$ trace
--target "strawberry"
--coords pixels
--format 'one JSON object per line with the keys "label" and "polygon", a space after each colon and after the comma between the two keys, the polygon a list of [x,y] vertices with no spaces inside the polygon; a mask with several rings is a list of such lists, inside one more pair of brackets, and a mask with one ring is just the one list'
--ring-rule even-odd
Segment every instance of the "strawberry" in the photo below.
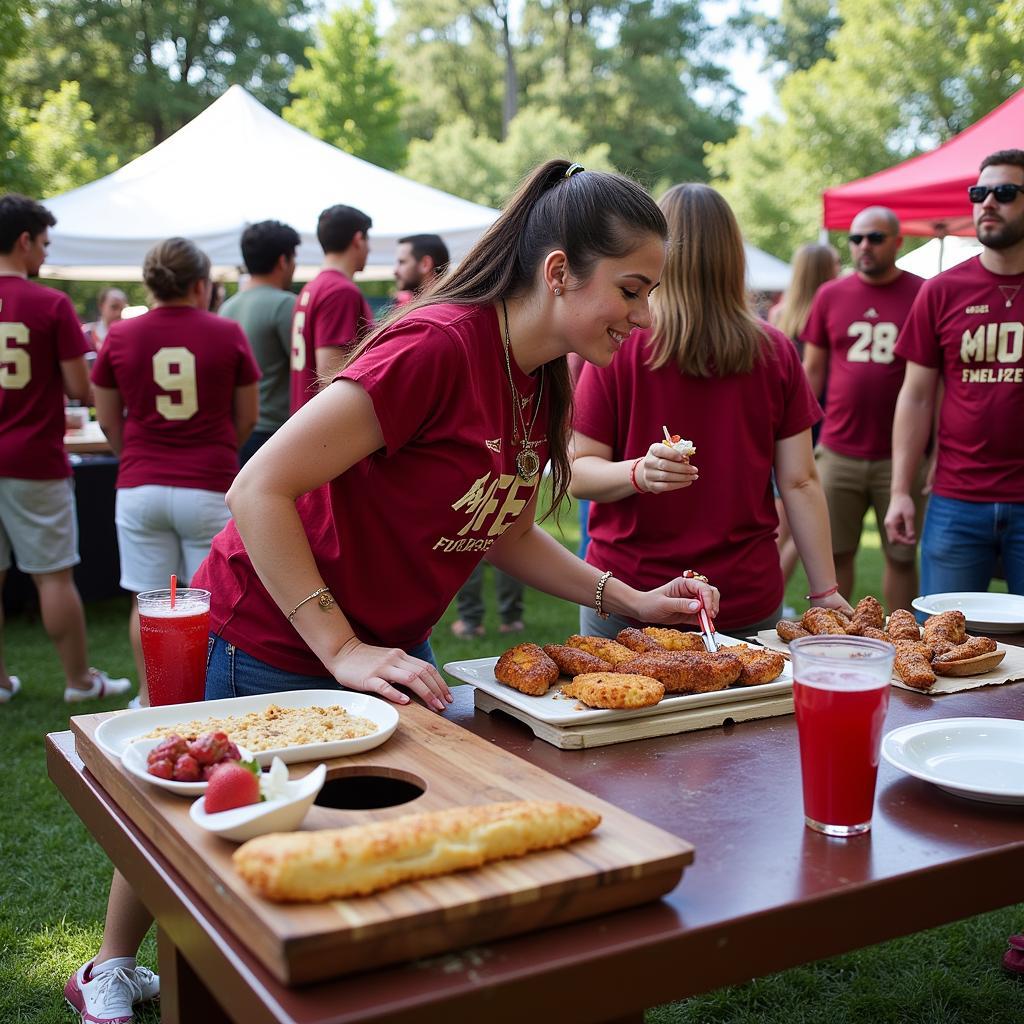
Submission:
{"label": "strawberry", "polygon": [[222,732],[215,732],[202,735],[188,745],[188,753],[202,766],[216,764],[223,760],[228,749],[229,740],[226,734]]}
{"label": "strawberry", "polygon": [[174,763],[171,759],[162,758],[149,761],[147,771],[156,777],[168,780],[173,779]]}
{"label": "strawberry", "polygon": [[243,762],[227,761],[217,766],[211,777],[207,787],[204,806],[207,813],[214,813],[259,802],[260,798],[259,778],[261,773],[256,761]]}
{"label": "strawberry", "polygon": [[176,759],[174,766],[173,777],[175,781],[189,782],[200,781],[201,777],[201,770],[199,765],[191,755],[187,754],[183,754]]}

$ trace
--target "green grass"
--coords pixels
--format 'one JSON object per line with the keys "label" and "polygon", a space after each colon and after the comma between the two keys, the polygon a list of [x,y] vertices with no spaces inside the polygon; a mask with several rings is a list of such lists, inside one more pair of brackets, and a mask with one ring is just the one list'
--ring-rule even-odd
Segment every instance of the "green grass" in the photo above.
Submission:
{"label": "green grass", "polygon": [[[104,854],[45,776],[43,735],[68,727],[58,663],[38,621],[22,617],[7,623],[5,639],[8,664],[23,680],[23,692],[0,712],[0,770],[6,786],[0,821],[0,1020],[5,1024],[67,1024],[70,1017],[60,992],[68,974],[93,954],[100,944],[110,868]],[[650,1011],[646,1017],[651,1024],[1001,1024],[1024,1019],[1024,985],[1003,975],[998,965],[1007,935],[1024,927],[1024,907],[993,913]],[[126,635],[127,601],[121,599],[87,606],[92,660],[115,674],[131,675],[132,663]],[[557,641],[578,628],[577,608],[528,591],[525,612],[531,640]],[[448,627],[456,616],[449,608],[433,638],[438,662],[495,653],[497,620],[490,577],[485,584],[488,637],[463,641],[452,638]],[[869,519],[857,565],[857,596],[880,592],[881,558],[877,535]],[[798,570],[787,589],[787,602],[802,610],[807,583]],[[574,515],[566,513],[560,538],[574,550],[579,538]],[[156,966],[155,943],[152,932],[141,949],[140,962]],[[156,1009],[142,1009],[136,1019],[152,1024],[159,1019]],[[96,710],[119,706],[117,700],[89,706]]]}

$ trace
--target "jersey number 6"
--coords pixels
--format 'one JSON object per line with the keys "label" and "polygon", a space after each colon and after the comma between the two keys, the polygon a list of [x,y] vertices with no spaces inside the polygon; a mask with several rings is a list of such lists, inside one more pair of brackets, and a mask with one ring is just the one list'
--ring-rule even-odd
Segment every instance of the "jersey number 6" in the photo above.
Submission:
{"label": "jersey number 6", "polygon": [[158,395],[156,399],[156,411],[167,420],[189,420],[198,410],[195,355],[186,347],[166,347],[158,350],[153,357],[153,376],[155,384],[164,391],[177,392],[177,397],[169,395]]}

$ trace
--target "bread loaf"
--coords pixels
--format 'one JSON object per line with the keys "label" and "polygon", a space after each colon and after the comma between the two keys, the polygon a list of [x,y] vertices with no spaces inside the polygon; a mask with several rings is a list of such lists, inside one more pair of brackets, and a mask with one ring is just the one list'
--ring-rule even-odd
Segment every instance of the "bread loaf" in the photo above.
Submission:
{"label": "bread loaf", "polygon": [[550,801],[518,801],[434,811],[342,829],[270,834],[250,840],[233,853],[233,863],[241,876],[259,895],[277,902],[309,902],[367,895],[403,882],[445,874],[534,851],[564,845],[591,832],[600,822],[600,816],[581,807]]}

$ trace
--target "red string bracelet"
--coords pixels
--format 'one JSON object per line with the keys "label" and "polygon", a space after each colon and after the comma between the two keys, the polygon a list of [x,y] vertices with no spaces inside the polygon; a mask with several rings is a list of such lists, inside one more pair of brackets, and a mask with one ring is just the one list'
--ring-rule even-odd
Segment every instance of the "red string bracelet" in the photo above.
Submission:
{"label": "red string bracelet", "polygon": [[819,594],[811,594],[805,595],[805,600],[816,600],[823,599],[832,595],[839,591],[839,585],[837,583]]}
{"label": "red string bracelet", "polygon": [[644,489],[639,486],[636,477],[636,471],[639,464],[643,461],[643,457],[642,457],[635,460],[631,466],[630,475],[630,481],[632,486],[637,493],[647,493]]}

